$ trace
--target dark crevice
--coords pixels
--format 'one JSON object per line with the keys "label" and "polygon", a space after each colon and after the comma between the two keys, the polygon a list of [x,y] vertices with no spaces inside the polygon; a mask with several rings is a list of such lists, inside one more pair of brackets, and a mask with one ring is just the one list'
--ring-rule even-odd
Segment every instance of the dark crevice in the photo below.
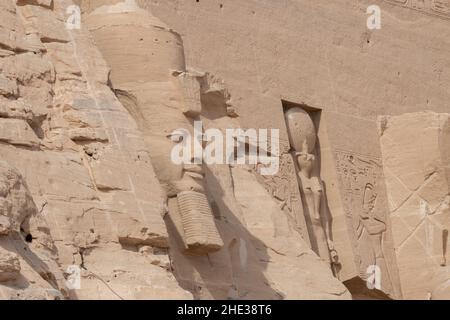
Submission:
{"label": "dark crevice", "polygon": [[31,243],[33,242],[33,238],[32,234],[27,234],[25,238],[25,240],[27,243]]}
{"label": "dark crevice", "polygon": [[88,270],[87,269],[85,266],[84,253],[84,249],[81,249],[80,247],[79,253],[81,261],[80,268],[84,270]]}

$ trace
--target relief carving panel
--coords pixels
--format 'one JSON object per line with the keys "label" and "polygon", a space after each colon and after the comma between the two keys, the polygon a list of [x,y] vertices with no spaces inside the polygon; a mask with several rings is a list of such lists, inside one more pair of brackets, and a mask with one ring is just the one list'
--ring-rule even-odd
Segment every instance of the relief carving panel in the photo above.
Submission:
{"label": "relief carving panel", "polygon": [[359,277],[364,280],[369,278],[375,268],[379,268],[381,279],[381,290],[393,297],[398,297],[400,293],[394,249],[392,244],[385,188],[383,182],[383,173],[380,159],[343,150],[335,150],[335,157],[342,199],[355,257],[355,262],[359,271]]}

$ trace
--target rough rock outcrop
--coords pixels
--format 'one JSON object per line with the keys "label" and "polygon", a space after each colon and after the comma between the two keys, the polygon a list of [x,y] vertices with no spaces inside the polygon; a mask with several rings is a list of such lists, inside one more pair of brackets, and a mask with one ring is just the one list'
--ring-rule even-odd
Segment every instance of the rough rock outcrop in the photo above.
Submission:
{"label": "rough rock outcrop", "polygon": [[0,297],[4,298],[25,299],[61,299],[68,293],[60,267],[57,260],[57,251],[45,220],[41,213],[36,206],[25,182],[20,173],[4,161],[0,161]]}
{"label": "rough rock outcrop", "polygon": [[[52,258],[61,276],[71,266],[79,266],[82,286],[78,290],[67,290],[64,297],[79,298],[119,298],[123,299],[146,298],[188,298],[193,296],[180,288],[167,265],[168,255],[167,232],[162,218],[165,208],[162,192],[150,162],[148,149],[144,147],[142,135],[132,117],[116,98],[108,86],[108,68],[87,32],[70,30],[65,27],[66,10],[72,1],[8,1],[1,2],[2,27],[8,31],[8,37],[2,41],[1,71],[6,81],[2,81],[2,95],[0,103],[0,152],[2,160],[13,164],[22,173],[31,193],[26,199],[14,198],[23,207],[30,206],[33,196],[36,212],[47,221],[45,227],[36,226],[52,235],[54,245]],[[26,212],[19,207],[10,209],[11,215],[20,217]],[[8,227],[17,231],[19,219]],[[143,253],[141,249],[151,247]]]}

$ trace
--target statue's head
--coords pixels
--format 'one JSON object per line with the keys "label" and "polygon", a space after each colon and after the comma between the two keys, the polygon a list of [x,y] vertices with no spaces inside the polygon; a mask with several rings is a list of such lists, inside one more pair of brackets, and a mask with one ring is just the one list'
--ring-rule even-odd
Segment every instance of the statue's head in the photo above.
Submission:
{"label": "statue's head", "polygon": [[300,107],[294,107],[287,110],[285,114],[290,143],[292,148],[297,152],[303,152],[311,154],[315,151],[317,137],[316,134],[316,129],[313,121],[311,117],[305,110]]}

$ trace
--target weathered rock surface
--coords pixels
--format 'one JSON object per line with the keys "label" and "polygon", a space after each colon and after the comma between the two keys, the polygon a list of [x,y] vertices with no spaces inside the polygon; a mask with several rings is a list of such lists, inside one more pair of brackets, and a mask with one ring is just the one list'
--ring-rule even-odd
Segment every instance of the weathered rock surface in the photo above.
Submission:
{"label": "weathered rock surface", "polygon": [[[327,265],[314,255],[298,233],[290,228],[287,218],[257,180],[252,172],[245,177],[235,176],[228,166],[220,170],[205,165],[205,179],[201,183],[189,177],[202,172],[189,167],[182,169],[170,165],[170,150],[174,144],[166,137],[179,128],[191,128],[189,120],[198,117],[208,123],[208,127],[225,129],[240,126],[231,110],[229,94],[217,80],[200,72],[186,71],[182,41],[180,36],[148,12],[138,7],[133,0],[114,4],[89,7],[93,11],[86,14],[85,21],[103,55],[111,68],[111,84],[120,99],[140,125],[150,151],[150,157],[168,197],[168,214],[165,218],[169,235],[169,245],[175,276],[182,287],[193,293],[194,297],[202,299],[293,299],[297,298],[326,299],[349,298],[349,293],[332,275]],[[203,222],[204,230],[196,234],[195,227],[186,222],[183,210],[185,206],[195,208],[196,202],[206,216],[214,214],[213,225]],[[199,200],[206,191],[212,208],[206,210],[204,202]],[[258,234],[259,228],[252,229],[252,225],[267,218],[267,224],[261,226],[262,234]],[[241,205],[238,196],[246,190],[253,190]],[[133,59],[122,49],[124,45],[135,49]],[[289,283],[289,279],[295,274],[300,284],[294,288]],[[191,234],[201,240],[190,249]],[[250,207],[249,201],[252,196],[255,200],[256,207]],[[314,268],[318,273],[306,273],[302,270]],[[261,212],[262,204],[268,204],[270,209]],[[246,186],[238,186],[237,181],[250,183]],[[202,240],[204,233],[211,235]],[[285,253],[283,246],[291,248]],[[208,257],[203,256],[205,252],[209,252]],[[273,229],[279,224],[280,230]],[[177,176],[184,170],[184,175]],[[228,183],[234,181],[234,186]],[[195,215],[188,217],[194,219]]]}
{"label": "weathered rock surface", "polygon": [[14,280],[19,276],[21,270],[20,266],[20,262],[19,259],[16,254],[5,251],[2,249],[0,252],[0,282],[4,283],[5,282],[9,281]]}
{"label": "weathered rock surface", "polygon": [[402,289],[405,299],[426,299],[430,297],[436,299],[450,299],[450,293],[448,283],[448,234],[450,226],[450,182],[449,178],[450,160],[448,156],[450,137],[450,114],[429,112],[413,113],[379,119],[382,131],[381,143],[385,176],[389,200],[394,243],[400,274]]}
{"label": "weathered rock surface", "polygon": [[[66,8],[73,3],[69,1],[9,1],[1,2],[2,27],[9,28],[10,36],[0,42],[6,51],[1,61],[0,144],[1,160],[13,164],[19,171],[13,171],[2,165],[1,178],[8,188],[2,189],[1,244],[8,248],[18,241],[29,244],[51,249],[51,253],[44,258],[31,259],[38,267],[21,262],[22,270],[13,285],[0,289],[2,298],[16,297],[15,290],[24,298],[46,298],[47,287],[62,290],[58,297],[86,299],[99,298],[108,299],[188,298],[193,296],[180,288],[167,263],[167,233],[163,218],[165,207],[161,189],[149,160],[149,150],[144,146],[142,136],[131,116],[116,98],[107,85],[109,69],[87,33],[65,28]],[[66,286],[67,270],[73,266],[79,266],[82,286],[76,289]],[[138,251],[143,246],[152,246],[159,254],[145,256]],[[26,252],[15,252],[20,256],[38,253],[25,248]],[[19,172],[23,174],[14,187],[12,180]],[[36,238],[41,233],[46,233],[49,239]],[[62,283],[61,288],[54,283],[55,278]],[[37,218],[45,224],[31,223]],[[26,180],[29,192],[22,187]]]}
{"label": "weathered rock surface", "polygon": [[62,299],[68,293],[58,261],[57,251],[49,229],[42,214],[38,210],[27,186],[21,174],[7,163],[2,160],[0,164],[0,295],[1,299]]}
{"label": "weathered rock surface", "polygon": [[[448,266],[450,175],[449,43],[445,37],[449,16],[442,6],[411,10],[383,1],[383,29],[367,32],[364,13],[369,1],[320,2],[311,0],[285,1],[227,0],[220,4],[214,1],[78,0],[5,0],[0,2],[0,299],[337,299],[364,298],[449,299]],[[205,129],[217,129],[221,134],[232,128],[280,129],[280,165],[277,175],[261,176],[256,165],[176,165],[169,156],[175,143],[173,131],[182,128],[192,133],[194,120],[202,120]],[[68,27],[69,14],[78,14],[75,5],[81,6],[81,29]],[[370,282],[373,269],[381,273],[381,281]],[[300,120],[288,118],[292,113],[301,114]]]}

